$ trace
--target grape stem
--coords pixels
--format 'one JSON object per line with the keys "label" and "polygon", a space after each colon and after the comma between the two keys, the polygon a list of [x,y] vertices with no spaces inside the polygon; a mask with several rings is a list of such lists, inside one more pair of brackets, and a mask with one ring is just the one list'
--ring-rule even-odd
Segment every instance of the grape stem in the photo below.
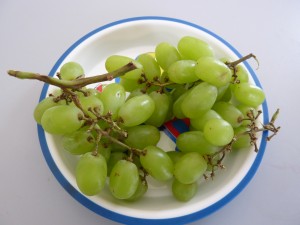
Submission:
{"label": "grape stem", "polygon": [[131,152],[135,154],[139,154],[138,155],[142,154],[146,154],[146,151],[144,150],[133,148],[122,142],[115,138],[110,135],[110,133],[104,130],[102,130],[99,126],[95,126],[94,129],[99,135],[104,136],[110,140],[110,141],[115,143],[127,149]]}
{"label": "grape stem", "polygon": [[233,81],[231,83],[235,84],[236,82],[236,84],[240,83],[240,80],[238,79],[237,70],[237,65],[251,58],[254,58],[257,63],[257,70],[259,66],[259,62],[254,54],[251,53],[247,55],[242,57],[239,59],[235,61],[231,62],[225,62],[225,63],[228,67],[231,71],[232,69],[232,75]]}
{"label": "grape stem", "polygon": [[159,87],[159,90],[156,92],[163,93],[164,89],[164,87],[174,84],[173,82],[169,82],[169,79],[165,78],[165,80],[163,81],[160,80],[158,76],[155,76],[153,79],[153,81],[148,80],[145,74],[141,74],[141,78],[138,81],[139,84],[145,84],[145,86],[141,91],[144,93],[146,93],[148,89],[152,86],[156,86]]}
{"label": "grape stem", "polygon": [[258,65],[259,68],[259,61],[258,61],[256,56],[253,54],[251,53],[247,55],[242,57],[239,59],[235,61],[231,62],[226,62],[225,64],[230,68],[234,68],[239,64],[242,62],[243,62],[251,58],[254,58]]}
{"label": "grape stem", "polygon": [[105,74],[88,77],[84,78],[80,78],[75,80],[70,81],[66,80],[62,80],[45,75],[42,75],[38,73],[20,71],[12,70],[7,71],[7,73],[11,76],[22,79],[32,79],[42,81],[42,82],[62,88],[69,88],[77,90],[87,85],[100,82],[111,80],[117,77],[121,76],[130,71],[136,69],[136,66],[131,62],[124,66],[114,71]]}

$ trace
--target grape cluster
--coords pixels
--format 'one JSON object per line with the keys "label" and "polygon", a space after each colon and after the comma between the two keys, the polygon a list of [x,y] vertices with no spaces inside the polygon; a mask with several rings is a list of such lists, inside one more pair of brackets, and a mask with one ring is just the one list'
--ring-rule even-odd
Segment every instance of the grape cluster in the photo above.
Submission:
{"label": "grape cluster", "polygon": [[[148,188],[147,175],[161,182],[172,180],[172,192],[174,197],[180,201],[188,201],[195,195],[198,189],[199,180],[209,174],[213,177],[216,169],[222,167],[221,163],[227,151],[249,147],[253,142],[253,132],[252,128],[255,123],[256,111],[265,99],[264,93],[260,88],[249,83],[248,74],[244,67],[225,58],[216,58],[212,47],[207,43],[194,37],[186,36],[179,40],[177,47],[165,42],[158,44],[153,53],[143,53],[135,59],[126,56],[112,55],[106,59],[105,66],[108,72],[114,71],[129,63],[133,63],[136,68],[120,76],[120,83],[112,83],[105,85],[102,92],[85,87],[81,88],[63,88],[59,89],[40,102],[35,109],[33,118],[49,133],[62,136],[63,148],[71,154],[80,155],[76,168],[75,174],[78,187],[82,193],[89,196],[96,195],[102,190],[107,182],[112,195],[116,198],[131,201],[135,201],[144,195]],[[187,118],[190,123],[189,131],[180,134],[177,138],[176,145],[177,149],[162,149],[157,146],[160,139],[160,127],[169,120]],[[62,66],[58,75],[59,79],[63,81],[70,81],[84,78],[84,71],[80,64],[73,62],[68,62]]]}

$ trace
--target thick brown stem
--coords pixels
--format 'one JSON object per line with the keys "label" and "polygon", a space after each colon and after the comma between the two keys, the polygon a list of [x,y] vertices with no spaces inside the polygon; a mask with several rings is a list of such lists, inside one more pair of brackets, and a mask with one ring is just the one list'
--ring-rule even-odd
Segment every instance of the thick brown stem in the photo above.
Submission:
{"label": "thick brown stem", "polygon": [[72,81],[62,80],[45,75],[43,75],[36,73],[11,70],[10,69],[7,73],[12,76],[22,79],[33,79],[37,80],[62,88],[80,89],[81,88],[87,85],[104,81],[111,80],[117,77],[121,76],[130,71],[136,69],[136,66],[132,63],[131,62],[116,70],[109,73],[94,76],[90,77],[77,79]]}

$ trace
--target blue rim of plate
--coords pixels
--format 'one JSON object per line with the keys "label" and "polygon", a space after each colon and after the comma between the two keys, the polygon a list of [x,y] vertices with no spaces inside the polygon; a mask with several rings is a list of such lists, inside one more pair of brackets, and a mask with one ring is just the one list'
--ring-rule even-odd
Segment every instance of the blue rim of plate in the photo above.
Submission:
{"label": "blue rim of plate", "polygon": [[[262,135],[262,140],[256,157],[252,165],[246,175],[234,189],[224,197],[215,203],[201,210],[194,213],[178,217],[162,219],[148,219],[132,217],[120,214],[117,213],[97,205],[82,194],[73,187],[62,174],[53,159],[49,150],[45,136],[45,133],[42,127],[38,124],[38,134],[41,147],[44,157],[50,169],[57,180],[64,189],[74,198],[87,208],[100,215],[111,220],[125,224],[186,224],[203,218],[218,210],[227,204],[243,190],[254,176],[262,160],[266,146],[266,139],[268,132],[264,131]],[[95,34],[113,26],[121,24],[128,23],[135,21],[145,21],[150,20],[167,21],[186,25],[198,29],[207,33],[220,41],[225,45],[240,58],[242,55],[230,44],[222,38],[214,33],[196,24],[179,19],[166,17],[150,16],[145,16],[143,17],[136,17],[128,18],[109,23],[94,30],[82,37],[67,49],[57,61],[51,70],[49,75],[53,76],[63,61],[77,46]],[[248,63],[244,62],[245,66],[251,74],[257,86],[262,87],[256,75]],[[265,100],[262,106],[264,118],[264,123],[267,123],[269,120],[267,104]],[[49,85],[45,84],[42,90],[39,101],[43,100],[46,96]]]}

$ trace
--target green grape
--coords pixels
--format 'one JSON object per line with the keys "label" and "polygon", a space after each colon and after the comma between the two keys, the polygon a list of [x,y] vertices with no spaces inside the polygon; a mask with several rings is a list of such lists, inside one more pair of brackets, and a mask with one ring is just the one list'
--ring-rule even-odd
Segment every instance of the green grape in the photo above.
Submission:
{"label": "green grape", "polygon": [[214,104],[213,109],[214,110],[225,120],[230,123],[233,128],[239,127],[242,123],[242,121],[244,118],[244,116],[241,111],[232,104],[228,102],[225,102],[221,101]]}
{"label": "green grape", "polygon": [[171,179],[173,176],[173,170],[174,166],[172,161],[166,152],[159,148],[155,146],[149,146],[145,148],[147,154],[143,155],[143,153],[140,157],[140,160],[143,167],[154,179],[161,181],[165,181]]}
{"label": "green grape", "polygon": [[205,125],[207,121],[213,118],[221,118],[221,116],[215,111],[211,109],[199,117],[191,119],[190,118],[190,123],[192,127],[196,130],[203,131]]}
{"label": "green grape", "polygon": [[169,105],[166,117],[164,123],[173,119],[174,118],[173,109],[174,100],[172,94],[169,92],[165,92],[167,95],[169,99]]}
{"label": "green grape", "polygon": [[178,151],[167,151],[168,156],[170,157],[174,165],[184,154],[185,153]]}
{"label": "green grape", "polygon": [[108,146],[104,143],[101,142],[101,140],[98,144],[98,153],[102,155],[105,159],[107,163],[108,162],[110,158],[111,152],[111,146],[112,145]]}
{"label": "green grape", "polygon": [[172,88],[171,95],[174,102],[182,95],[186,92],[187,92],[187,90],[185,86],[186,85],[183,85],[177,84],[174,88],[173,90]]}
{"label": "green grape", "polygon": [[232,92],[231,85],[233,84],[228,84],[230,85],[226,85],[218,88],[218,94],[217,101],[223,101],[227,102],[231,101],[232,97]]}
{"label": "green grape", "polygon": [[138,80],[141,76],[142,72],[142,65],[138,62],[126,56],[117,55],[113,55],[109,57],[108,57],[105,62],[105,67],[108,72],[111,72],[116,70],[126,65],[131,62],[137,67],[137,69],[130,71],[124,74],[122,77],[126,79]]}
{"label": "green grape", "polygon": [[126,95],[125,90],[122,85],[115,83],[111,83],[104,87],[99,97],[102,102],[104,106],[104,109],[103,114],[108,114],[106,113],[111,112],[112,114],[112,118],[115,119],[121,106],[125,103]]}
{"label": "green grape", "polygon": [[223,146],[229,144],[232,140],[234,136],[234,131],[231,125],[226,121],[222,119],[216,118],[215,118],[206,122],[203,133],[207,141],[216,146]]}
{"label": "green grape", "polygon": [[166,42],[161,42],[163,43],[158,44],[155,49],[155,55],[156,59],[160,66],[163,70],[168,70],[169,66],[173,63],[181,59],[181,57],[179,53],[175,47]]}
{"label": "green grape", "polygon": [[144,122],[147,124],[152,125],[158,127],[162,126],[163,124],[166,120],[169,110],[169,109],[171,106],[171,100],[169,96],[167,94],[163,93],[159,93],[155,91],[153,93],[152,91],[149,95],[152,99],[155,105],[155,107],[154,111],[150,117]]}
{"label": "green grape", "polygon": [[54,98],[52,97],[46,97],[46,98],[39,102],[35,108],[34,111],[34,117],[35,121],[39,124],[41,124],[41,119],[45,111],[50,108],[56,106],[64,104],[60,101],[58,102],[54,102]]}
{"label": "green grape", "polygon": [[[224,96],[228,94],[227,92],[230,86],[230,84],[225,85],[220,87],[218,87],[218,95],[216,101],[220,101],[222,99],[224,102],[223,98],[227,98],[227,96]],[[229,97],[228,102],[230,99]]]}
{"label": "green grape", "polygon": [[93,95],[89,95],[91,96],[83,97],[79,98],[79,99],[81,106],[85,113],[86,114],[90,117],[94,119],[96,118],[96,115],[90,111],[90,109],[94,112],[98,113],[99,115],[103,115],[104,109],[104,107],[102,102],[100,99]]}
{"label": "green grape", "polygon": [[159,65],[152,55],[148,53],[143,53],[145,54],[142,54],[137,57],[137,61],[142,64],[144,73],[147,79],[151,81],[152,81],[154,77],[155,77],[159,78],[161,74],[161,70]]}
{"label": "green grape", "polygon": [[180,201],[185,202],[189,201],[190,200],[194,197],[197,192],[198,188],[197,186],[197,182],[195,182],[188,184],[184,184],[180,182],[176,179],[174,179],[172,185],[172,193],[175,198]]}
{"label": "green grape", "polygon": [[[239,64],[236,68],[236,76],[238,77],[234,78],[232,75],[232,83],[230,84],[230,88],[233,93],[234,89],[240,84],[243,83],[248,83],[249,81],[249,77],[247,71],[240,65]],[[236,81],[233,80],[236,79]]]}
{"label": "green grape", "polygon": [[217,97],[217,89],[216,87],[205,82],[198,84],[196,87],[192,88],[190,92],[186,95],[181,104],[181,108],[184,115],[189,118],[196,118],[200,116],[206,112],[211,109],[211,108],[215,102]]}
{"label": "green grape", "polygon": [[140,177],[137,188],[135,192],[132,196],[125,200],[127,201],[134,202],[138,200],[146,193],[148,189],[148,185],[146,181],[142,181]]}
{"label": "green grape", "polygon": [[205,138],[202,131],[189,131],[187,132],[182,133],[177,137],[176,144],[177,147],[180,151],[185,152],[197,152],[201,154],[201,155],[208,154],[212,154],[218,151],[219,147],[213,145],[208,142]]}
{"label": "green grape", "polygon": [[[108,72],[111,72],[116,70],[129,63],[135,61],[131,58],[126,56],[118,55],[112,55],[108,57],[105,62],[105,67]],[[140,63],[136,62],[137,63],[137,67],[141,67]]]}
{"label": "green grape", "polygon": [[117,162],[123,159],[126,159],[127,157],[127,155],[123,152],[111,152],[109,160],[107,162],[107,173],[109,177],[113,168]]}
{"label": "green grape", "polygon": [[[132,70],[124,74],[122,77],[123,78],[130,80],[138,81],[139,78],[140,80],[142,73],[143,75],[143,68],[137,68],[139,69]],[[139,62],[135,61],[135,65]]]}
{"label": "green grape", "polygon": [[60,106],[55,106],[46,110],[43,115],[41,119],[41,124],[45,131],[52,134],[63,134],[61,135],[73,133],[81,127],[84,121],[79,119],[83,117],[83,116],[82,112],[76,106],[70,105],[58,105]]}
{"label": "green grape", "polygon": [[182,107],[181,107],[184,100],[187,95],[191,90],[191,89],[188,91],[187,91],[184,93],[179,97],[178,98],[174,103],[172,108],[174,116],[179,119],[181,119],[186,118],[185,114],[183,112]]}
{"label": "green grape", "polygon": [[120,78],[120,83],[124,88],[127,92],[131,92],[137,89],[140,89],[146,85],[144,84],[139,84],[138,80],[135,80],[127,79],[123,77]]}
{"label": "green grape", "polygon": [[124,142],[128,145],[134,148],[143,149],[148,146],[152,145],[156,145],[160,139],[160,134],[159,130],[155,127],[151,125],[137,125],[139,126],[130,127],[126,129],[128,136],[125,140]]}
{"label": "green grape", "polygon": [[139,183],[139,173],[137,168],[135,164],[131,162],[124,160],[119,160],[114,166],[110,174],[109,188],[113,196],[118,199],[127,199],[131,197],[136,191]]}
{"label": "green grape", "polygon": [[78,130],[73,133],[66,135],[65,134],[62,138],[62,142],[63,148],[72,154],[77,155],[86,154],[84,153],[90,152],[95,149],[96,143],[95,144],[95,139],[91,133],[92,132],[88,132],[86,128],[83,128]]}
{"label": "green grape", "polygon": [[136,89],[132,91],[131,91],[126,99],[127,100],[128,100],[133,97],[145,94],[142,90],[143,89],[139,88],[137,89]]}
{"label": "green grape", "polygon": [[214,54],[212,47],[207,43],[197,38],[189,36],[185,36],[180,39],[177,46],[180,54],[181,54],[184,59],[198,60],[199,58],[207,56],[213,56]]}
{"label": "green grape", "polygon": [[103,156],[99,155],[99,154],[95,156],[91,153],[89,152],[81,156],[77,164],[76,169],[75,175],[77,184],[81,192],[86,195],[90,196],[98,194],[104,187],[106,182],[107,172],[107,165],[105,160]]}
{"label": "green grape", "polygon": [[180,60],[178,61],[177,61],[170,66],[168,70],[168,76],[170,80],[171,81],[178,84],[191,83],[196,81],[200,79],[195,75],[195,69],[196,61],[192,60]]}
{"label": "green grape", "polygon": [[262,89],[254,85],[252,85],[248,83],[240,83],[242,84],[238,84],[234,89],[233,93],[236,100],[242,104],[256,108],[263,103],[265,99],[265,95]]}
{"label": "green grape", "polygon": [[145,95],[136,96],[132,98],[125,102],[121,107],[119,111],[119,117],[122,118],[124,126],[129,127],[135,126],[143,123],[151,116],[154,111],[155,107],[155,104],[151,97],[147,96],[149,95],[143,94]]}
{"label": "green grape", "polygon": [[84,71],[81,65],[76,62],[67,62],[69,63],[65,63],[60,69],[60,78],[63,80],[73,80],[84,77]]}
{"label": "green grape", "polygon": [[177,180],[181,183],[186,184],[191,184],[195,182],[203,175],[207,168],[207,163],[200,153],[194,152],[188,152],[181,157],[174,166],[174,175]]}
{"label": "green grape", "polygon": [[241,126],[237,128],[234,131],[237,138],[237,140],[233,143],[232,148],[234,149],[238,149],[247,148],[251,146],[251,139],[249,135],[247,134],[242,134],[245,133],[250,130],[248,129],[250,128],[243,126]]}
{"label": "green grape", "polygon": [[257,110],[254,108],[253,107],[241,104],[240,104],[236,106],[242,113],[246,119],[248,117],[248,113],[251,113],[252,110],[254,114],[255,113],[256,113]]}
{"label": "green grape", "polygon": [[197,60],[197,63],[195,67],[195,73],[200,79],[213,85],[219,87],[229,84],[231,80],[231,71],[226,64],[225,64],[221,61],[213,57],[202,57]]}

